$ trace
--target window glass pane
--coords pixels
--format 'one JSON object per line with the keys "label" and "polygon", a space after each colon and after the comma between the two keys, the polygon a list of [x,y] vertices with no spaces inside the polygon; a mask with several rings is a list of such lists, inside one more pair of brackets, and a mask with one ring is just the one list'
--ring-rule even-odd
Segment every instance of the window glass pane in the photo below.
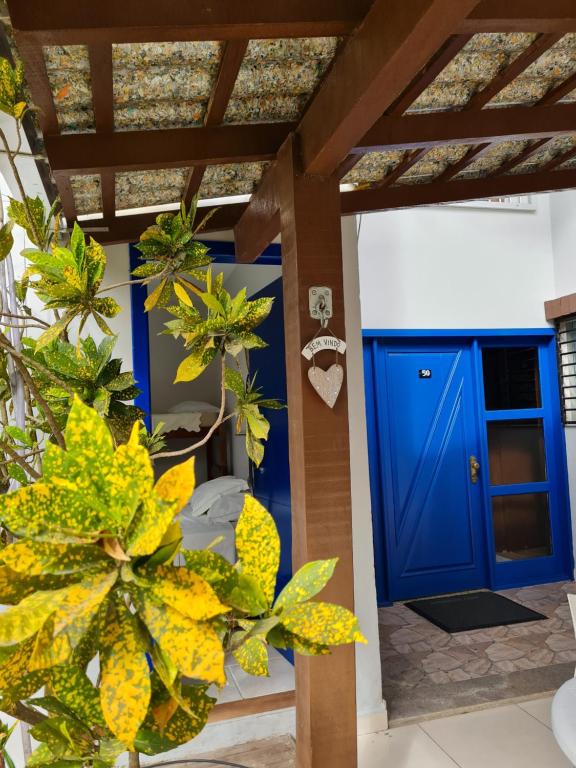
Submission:
{"label": "window glass pane", "polygon": [[501,562],[546,556],[552,554],[548,498],[546,493],[540,494],[526,494],[495,497],[492,500],[492,509],[496,558],[497,562]]}
{"label": "window glass pane", "polygon": [[487,410],[502,410],[541,407],[538,367],[538,351],[536,347],[528,348],[483,348],[483,371],[485,395],[485,402]]}
{"label": "window glass pane", "polygon": [[490,466],[490,484],[495,485],[546,481],[546,464],[542,418],[509,421],[487,422],[489,462]]}

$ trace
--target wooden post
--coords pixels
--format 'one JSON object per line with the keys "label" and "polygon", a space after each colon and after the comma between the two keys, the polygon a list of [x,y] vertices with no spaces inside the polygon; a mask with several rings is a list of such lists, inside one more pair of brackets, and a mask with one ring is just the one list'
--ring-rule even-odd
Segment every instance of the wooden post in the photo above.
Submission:
{"label": "wooden post", "polygon": [[[296,138],[291,136],[279,152],[278,189],[281,219],[290,455],[290,469],[294,568],[298,567],[305,561],[338,556],[339,561],[334,578],[320,599],[337,602],[353,610],[353,569],[348,417],[346,382],[332,411],[313,390],[306,374],[310,364],[301,354],[301,350],[319,328],[319,322],[310,318],[308,292],[310,286],[326,286],[332,288],[334,316],[329,325],[340,338],[344,338],[344,312],[339,188],[337,174],[327,179],[300,175],[295,147]],[[296,744],[298,768],[354,768],[357,764],[357,736],[354,646],[335,649],[332,656],[311,658],[298,657],[296,661]],[[317,359],[317,365],[326,368],[334,362],[334,352],[323,352]],[[345,360],[340,357],[339,362],[345,367]]]}

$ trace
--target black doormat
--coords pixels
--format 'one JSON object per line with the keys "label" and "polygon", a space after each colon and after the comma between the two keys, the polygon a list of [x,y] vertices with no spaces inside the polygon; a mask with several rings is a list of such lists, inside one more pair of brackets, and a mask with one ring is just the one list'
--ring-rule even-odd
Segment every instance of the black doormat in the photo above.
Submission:
{"label": "black doormat", "polygon": [[547,617],[516,602],[490,591],[480,591],[469,593],[424,599],[407,602],[406,606],[447,632],[453,633],[546,619]]}

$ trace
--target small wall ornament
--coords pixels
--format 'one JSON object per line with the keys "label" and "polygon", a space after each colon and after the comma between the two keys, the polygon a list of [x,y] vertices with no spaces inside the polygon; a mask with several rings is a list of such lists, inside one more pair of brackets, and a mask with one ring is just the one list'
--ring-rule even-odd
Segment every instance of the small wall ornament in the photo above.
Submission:
{"label": "small wall ornament", "polygon": [[328,320],[332,315],[332,294],[331,289],[323,287],[312,287],[309,292],[311,317],[320,320],[320,328],[311,340],[305,346],[302,351],[302,355],[308,360],[312,360],[312,366],[308,371],[308,377],[310,382],[319,396],[330,408],[334,407],[342,387],[344,376],[344,367],[337,362],[325,370],[316,365],[315,356],[318,352],[326,350],[334,350],[337,358],[338,354],[344,354],[346,350],[346,343],[337,337],[328,327]]}

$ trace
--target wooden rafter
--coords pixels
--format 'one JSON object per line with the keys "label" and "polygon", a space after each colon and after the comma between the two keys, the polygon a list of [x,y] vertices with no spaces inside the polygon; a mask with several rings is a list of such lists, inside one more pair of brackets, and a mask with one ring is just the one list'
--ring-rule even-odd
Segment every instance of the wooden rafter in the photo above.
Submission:
{"label": "wooden rafter", "polygon": [[576,31],[576,3],[572,0],[518,0],[483,0],[473,12],[460,24],[460,31],[464,33],[499,32],[512,33],[545,32],[566,33]]}
{"label": "wooden rafter", "polygon": [[[248,44],[248,40],[226,41],[223,51],[218,74],[211,98],[207,108],[204,126],[210,126],[219,125],[223,120]],[[206,166],[199,163],[191,169],[186,185],[184,200],[188,205],[201,186]]]}
{"label": "wooden rafter", "polygon": [[297,130],[300,141],[303,169],[306,173],[327,176],[332,174],[359,140],[402,93],[407,86],[451,35],[458,24],[477,4],[477,0],[413,0],[409,5],[401,0],[375,0],[357,32],[344,47],[305,113]]}
{"label": "wooden rafter", "polygon": [[[96,130],[97,134],[111,135],[114,129],[113,82],[112,45],[107,43],[88,46],[91,76],[93,106]],[[104,219],[107,223],[115,217],[115,174],[113,170],[106,169],[101,172],[101,187],[102,209]]]}
{"label": "wooden rafter", "polygon": [[[471,39],[472,35],[453,35],[432,58],[404,91],[386,111],[384,115],[393,116],[400,116],[410,107]],[[343,178],[356,164],[360,158],[353,154],[347,157],[339,167],[339,177]]]}
{"label": "wooden rafter", "polygon": [[[484,107],[500,92],[512,82],[546,51],[560,39],[561,35],[555,33],[539,35],[526,50],[501,71],[481,90],[475,94],[465,106],[462,111],[480,110]],[[453,167],[449,166],[441,175],[443,181],[447,181],[455,176],[490,149],[490,142],[482,142],[480,146],[474,147],[459,161]],[[426,152],[409,154],[401,163],[400,173],[395,169],[393,178],[384,177],[381,183],[374,186],[388,187],[404,174],[425,156]]]}
{"label": "wooden rafter", "polygon": [[430,183],[426,184],[403,184],[394,188],[365,190],[342,193],[342,214],[346,215],[425,205],[481,199],[499,196],[510,196],[546,192],[572,188],[576,186],[576,170],[562,170],[554,171],[549,170],[542,172],[500,177],[492,177],[469,180]]}
{"label": "wooden rafter", "polygon": [[66,172],[76,174],[101,173],[105,168],[114,172],[191,166],[197,164],[205,165],[272,160],[291,129],[291,124],[271,123],[267,124],[213,126],[202,128],[181,128],[158,131],[121,131],[113,133],[71,134],[46,137],[46,150],[52,169],[56,172]]}
{"label": "wooden rafter", "polygon": [[372,0],[283,0],[277,3],[266,0],[244,0],[240,2],[214,2],[210,0],[164,0],[160,3],[155,0],[102,0],[92,3],[73,0],[53,0],[49,4],[43,0],[7,0],[13,27],[43,45],[149,42],[200,40],[228,40],[232,39],[337,36],[351,34],[369,9]]}
{"label": "wooden rafter", "polygon": [[573,134],[576,130],[576,103],[544,107],[534,107],[529,110],[529,119],[525,107],[512,107],[505,109],[483,110],[479,109],[456,112],[440,112],[381,118],[362,138],[354,151],[360,153],[367,151],[430,148],[443,145],[471,144],[509,140],[526,140]]}
{"label": "wooden rafter", "polygon": [[[294,128],[292,124],[273,123],[253,125],[233,125],[159,131],[127,131],[112,133],[110,128],[90,134],[71,134],[46,138],[46,149],[53,170],[58,173],[83,174],[196,165],[274,159],[276,151]],[[576,126],[576,104],[530,108],[530,120],[526,119],[526,107],[512,107],[507,109],[464,111],[456,113],[441,112],[381,118],[360,140],[352,153],[361,154],[374,151],[427,149],[448,144],[471,144],[509,140],[530,140],[573,134]],[[95,114],[99,115],[97,95],[104,89],[100,86],[95,93]],[[97,116],[97,126],[102,123]]]}

